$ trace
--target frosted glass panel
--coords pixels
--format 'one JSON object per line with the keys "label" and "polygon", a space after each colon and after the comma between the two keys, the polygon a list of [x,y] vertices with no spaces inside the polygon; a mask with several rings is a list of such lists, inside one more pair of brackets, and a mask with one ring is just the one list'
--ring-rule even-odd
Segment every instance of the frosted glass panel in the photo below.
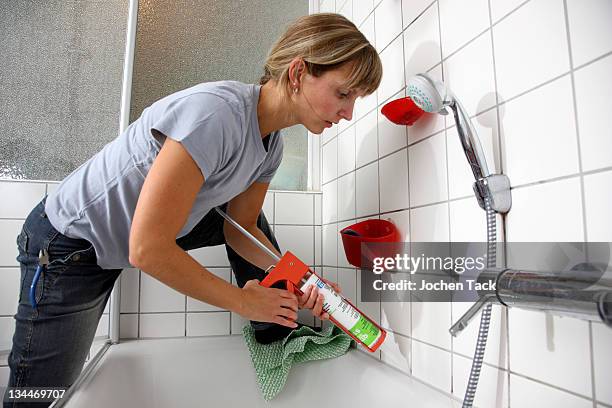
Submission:
{"label": "frosted glass panel", "polygon": [[48,0],[44,1],[0,1],[0,49],[2,53],[0,60],[0,164],[0,178],[43,180],[60,180],[98,151],[118,134],[121,83],[128,1],[122,0],[90,1],[86,0]]}
{"label": "frosted glass panel", "polygon": [[[145,107],[164,96],[202,82],[222,80],[235,80],[247,83],[258,83],[268,50],[279,35],[283,33],[286,25],[297,17],[308,14],[308,0],[264,0],[248,1],[180,0],[171,2],[164,0],[139,1],[139,11],[133,79],[131,120],[136,119]],[[283,131],[285,146],[283,162],[271,184],[272,189],[305,190],[307,185],[307,130],[302,126],[296,126]]]}
{"label": "frosted glass panel", "polygon": [[[88,0],[51,0],[43,2],[0,1],[0,48],[3,52],[0,69],[0,179],[61,180],[118,135],[120,99],[128,4],[127,0],[92,1]],[[268,49],[290,21],[308,13],[308,2],[304,0],[242,1],[182,0],[170,2],[163,0],[139,0],[139,8],[132,94],[131,119],[137,118],[144,108],[163,96],[201,82],[229,79],[250,83],[258,82]],[[285,151],[283,163],[272,184],[273,188],[281,189],[304,190],[307,184],[307,133],[305,128],[298,126],[284,131]]]}

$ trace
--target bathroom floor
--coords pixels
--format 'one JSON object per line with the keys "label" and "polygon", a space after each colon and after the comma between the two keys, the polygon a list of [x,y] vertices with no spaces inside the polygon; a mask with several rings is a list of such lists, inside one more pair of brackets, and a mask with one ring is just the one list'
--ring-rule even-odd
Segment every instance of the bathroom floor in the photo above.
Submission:
{"label": "bathroom floor", "polygon": [[272,401],[265,401],[260,394],[247,346],[241,336],[217,336],[200,338],[139,340],[128,341],[112,346],[89,378],[74,395],[66,406],[71,407],[87,406],[91,408],[112,406],[131,407],[201,407],[205,406],[224,407],[340,407],[344,406],[359,407],[385,406],[389,407],[410,406],[422,408],[450,408],[459,406],[457,402],[408,376],[397,375],[397,371],[369,357],[360,351],[352,349],[345,355],[335,359],[310,362],[293,367],[283,391]]}

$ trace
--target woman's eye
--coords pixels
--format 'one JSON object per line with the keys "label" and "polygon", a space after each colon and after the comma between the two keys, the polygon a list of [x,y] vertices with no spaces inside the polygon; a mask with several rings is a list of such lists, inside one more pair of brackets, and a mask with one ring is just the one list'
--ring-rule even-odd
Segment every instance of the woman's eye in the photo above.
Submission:
{"label": "woman's eye", "polygon": [[347,93],[341,93],[338,95],[342,98],[344,98],[348,97],[348,94]]}

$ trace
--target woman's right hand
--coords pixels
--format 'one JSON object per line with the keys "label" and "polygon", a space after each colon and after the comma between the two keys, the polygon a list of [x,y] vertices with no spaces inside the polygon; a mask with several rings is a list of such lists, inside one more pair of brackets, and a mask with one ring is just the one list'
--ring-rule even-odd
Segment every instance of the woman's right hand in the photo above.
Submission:
{"label": "woman's right hand", "polygon": [[259,279],[252,279],[247,282],[242,289],[241,316],[249,320],[274,323],[293,328],[298,327],[294,320],[297,320],[298,302],[297,296],[287,290],[274,288],[267,288],[259,285]]}

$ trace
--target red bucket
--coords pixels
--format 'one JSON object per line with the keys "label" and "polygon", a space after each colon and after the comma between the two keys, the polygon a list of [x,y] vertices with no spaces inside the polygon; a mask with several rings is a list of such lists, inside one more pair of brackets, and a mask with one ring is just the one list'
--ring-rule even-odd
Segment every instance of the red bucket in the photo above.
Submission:
{"label": "red bucket", "polygon": [[[359,268],[370,266],[362,264],[361,243],[383,243],[387,242],[391,243],[400,241],[400,234],[394,224],[386,220],[374,219],[370,219],[345,227],[340,231],[347,261],[352,265]],[[370,264],[373,262],[373,258],[377,256],[387,256],[384,254],[375,254],[369,253],[364,255]],[[389,248],[389,251],[385,250],[384,252],[394,252],[394,248]]]}

